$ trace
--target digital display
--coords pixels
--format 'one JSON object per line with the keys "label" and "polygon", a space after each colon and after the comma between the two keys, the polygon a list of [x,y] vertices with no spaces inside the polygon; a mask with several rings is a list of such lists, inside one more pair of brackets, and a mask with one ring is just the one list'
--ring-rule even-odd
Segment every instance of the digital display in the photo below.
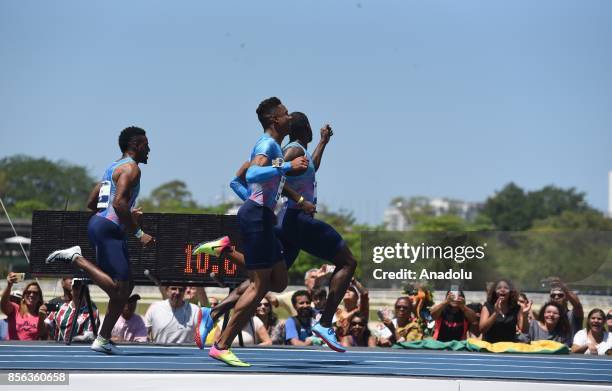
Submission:
{"label": "digital display", "polygon": [[[153,281],[145,275],[145,271],[165,285],[219,286],[219,281],[230,287],[240,284],[247,277],[232,261],[203,254],[192,255],[192,250],[200,243],[228,235],[239,251],[242,245],[237,217],[233,215],[221,215],[144,213],[142,229],[156,238],[156,245],[144,249],[138,239],[128,234],[128,244],[133,281],[138,285],[154,285]],[[71,265],[60,262],[49,264],[45,264],[46,257],[54,250],[80,245],[84,257],[95,263],[95,252],[89,243],[87,232],[88,221],[92,214],[88,212],[60,211],[37,211],[33,214],[30,258],[31,258],[30,270],[33,275],[39,277],[58,277],[62,275],[84,275]],[[211,278],[211,273],[215,274],[215,279]]]}

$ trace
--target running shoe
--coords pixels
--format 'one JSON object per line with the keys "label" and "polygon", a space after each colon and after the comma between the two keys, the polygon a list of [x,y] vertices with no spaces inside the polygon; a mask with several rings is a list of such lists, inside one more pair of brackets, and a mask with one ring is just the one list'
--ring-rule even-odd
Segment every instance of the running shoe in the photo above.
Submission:
{"label": "running shoe", "polygon": [[91,350],[111,355],[119,355],[124,354],[113,342],[102,337],[99,335],[94,341],[91,346]]}
{"label": "running shoe", "polygon": [[200,243],[192,253],[194,255],[204,253],[212,256],[219,257],[224,250],[231,248],[231,242],[229,236],[224,236],[212,241]]}
{"label": "running shoe", "polygon": [[214,322],[211,313],[212,309],[208,307],[202,307],[198,313],[197,321],[195,327],[195,331],[194,336],[195,342],[199,349],[203,349],[206,340],[208,335],[214,326]]}
{"label": "running shoe", "polygon": [[228,365],[236,367],[250,367],[251,365],[242,361],[233,354],[229,349],[221,350],[217,348],[214,343],[209,350],[209,356],[212,358],[225,363]]}
{"label": "running shoe", "polygon": [[62,261],[68,263],[72,262],[76,256],[81,256],[81,250],[80,246],[75,246],[70,248],[61,250],[54,251],[47,257],[45,262],[48,264],[58,261]]}
{"label": "running shoe", "polygon": [[345,352],[347,350],[339,343],[338,343],[336,335],[334,329],[331,327],[327,328],[322,326],[320,323],[316,323],[312,328],[312,332],[318,337],[322,339],[331,349],[341,353]]}

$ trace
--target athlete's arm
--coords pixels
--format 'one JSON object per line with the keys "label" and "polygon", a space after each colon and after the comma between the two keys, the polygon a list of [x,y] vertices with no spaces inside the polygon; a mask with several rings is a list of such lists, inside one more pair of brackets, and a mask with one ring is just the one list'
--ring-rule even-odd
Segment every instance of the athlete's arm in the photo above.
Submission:
{"label": "athlete's arm", "polygon": [[88,197],[87,204],[87,208],[93,212],[97,212],[97,205],[101,184],[99,181],[93,188]]}
{"label": "athlete's arm", "polygon": [[285,183],[283,187],[282,194],[286,196],[297,203],[300,207],[306,214],[313,215],[316,213],[316,206],[309,201],[305,201],[301,195],[291,188]]}
{"label": "athlete's arm", "polygon": [[116,191],[113,203],[113,207],[120,221],[126,228],[128,232],[133,233],[137,231],[138,227],[133,220],[130,209],[130,199],[133,185],[139,180],[140,174],[140,170],[136,164],[125,164],[118,169],[118,175],[115,180],[116,186]]}
{"label": "athlete's arm", "polygon": [[246,172],[250,166],[250,162],[245,162],[239,169],[234,177],[230,183],[230,187],[237,195],[240,199],[244,201],[248,198],[249,194],[246,179]]}
{"label": "athlete's arm", "polygon": [[265,181],[276,176],[283,175],[290,171],[295,170],[303,169],[307,168],[308,160],[304,157],[295,159],[290,162],[284,162],[282,166],[278,168],[268,165],[269,161],[268,157],[264,155],[257,155],[251,162],[251,164],[246,173],[246,177],[247,183],[257,183]]}
{"label": "athlete's arm", "polygon": [[141,231],[133,217],[130,208],[130,201],[133,185],[140,179],[140,170],[138,166],[134,164],[125,164],[118,169],[118,175],[115,179],[116,187],[116,191],[113,203],[113,207],[120,221],[126,228],[128,232],[133,233],[140,232],[139,239],[144,246],[154,243],[155,239],[150,235]]}
{"label": "athlete's arm", "polygon": [[[299,157],[305,156],[304,155],[304,150],[300,148],[296,147],[290,147],[285,150],[284,157],[285,162],[289,162]],[[303,174],[306,170],[307,169],[302,169],[304,170],[297,170],[287,173],[288,176],[295,176]]]}
{"label": "athlete's arm", "polygon": [[315,167],[316,172],[319,168],[323,154],[325,148],[330,139],[333,134],[330,124],[325,124],[321,129],[321,137],[319,142],[312,155],[313,163]]}

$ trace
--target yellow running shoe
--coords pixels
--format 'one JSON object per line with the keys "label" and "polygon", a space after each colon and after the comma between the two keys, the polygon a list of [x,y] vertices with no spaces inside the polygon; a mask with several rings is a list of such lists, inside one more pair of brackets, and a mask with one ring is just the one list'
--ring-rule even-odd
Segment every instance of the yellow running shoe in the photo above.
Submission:
{"label": "yellow running shoe", "polygon": [[251,364],[242,361],[232,353],[229,349],[223,350],[218,349],[214,343],[209,350],[209,356],[212,358],[225,363],[228,365],[236,367],[250,367]]}

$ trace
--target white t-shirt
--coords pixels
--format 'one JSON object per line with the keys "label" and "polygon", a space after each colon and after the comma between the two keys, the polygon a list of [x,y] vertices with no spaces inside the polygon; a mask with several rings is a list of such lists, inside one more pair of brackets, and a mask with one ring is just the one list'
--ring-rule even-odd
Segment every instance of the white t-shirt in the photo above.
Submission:
{"label": "white t-shirt", "polygon": [[[246,324],[243,328],[241,332],[243,340],[244,346],[255,345],[261,342],[256,336],[256,331],[265,326],[263,323],[257,316],[253,316]],[[239,340],[238,335],[232,343],[232,346],[239,346]]]}
{"label": "white t-shirt", "polygon": [[[612,349],[612,334],[604,330],[603,341],[597,345],[598,355],[605,355],[608,350]],[[577,332],[574,337],[573,342],[574,345],[583,346],[588,345],[588,334],[586,329],[582,329]],[[588,348],[584,354],[592,354]]]}
{"label": "white t-shirt", "polygon": [[186,302],[180,307],[174,310],[170,305],[169,300],[156,302],[151,304],[146,313],[144,319],[145,326],[152,329],[152,341],[156,343],[166,344],[167,343],[194,343],[194,329],[197,319],[197,315],[199,308],[194,304]]}

